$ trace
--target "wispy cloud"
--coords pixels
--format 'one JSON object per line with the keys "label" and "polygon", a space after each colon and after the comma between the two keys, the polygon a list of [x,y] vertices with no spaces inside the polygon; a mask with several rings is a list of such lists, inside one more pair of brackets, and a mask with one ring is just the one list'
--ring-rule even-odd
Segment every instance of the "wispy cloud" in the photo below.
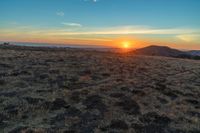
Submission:
{"label": "wispy cloud", "polygon": [[82,25],[78,23],[72,23],[62,22],[61,24],[65,25],[65,26],[78,27],[82,27]]}
{"label": "wispy cloud", "polygon": [[177,35],[176,37],[181,40],[187,42],[195,42],[200,41],[200,34],[185,34],[181,35]]}
{"label": "wispy cloud", "polygon": [[95,3],[99,1],[100,0],[85,0],[83,1],[90,2],[95,2]]}
{"label": "wispy cloud", "polygon": [[[18,26],[14,28],[10,29],[1,28],[0,33],[1,37],[0,38],[2,40],[8,38],[17,38],[15,39],[24,38],[22,39],[30,37],[29,38],[50,39],[54,38],[55,41],[63,40],[66,41],[70,39],[72,40],[95,41],[107,42],[120,37],[127,36],[145,39],[151,39],[155,40],[160,39],[164,40],[166,42],[170,42],[171,40],[176,41],[178,41],[182,43],[195,43],[199,44],[200,42],[200,29],[192,28],[158,28],[146,26],[142,26],[132,25],[127,26],[105,27],[91,27],[83,26],[78,23],[74,23],[64,22],[60,24],[66,25],[64,26],[66,27],[54,28],[46,28],[27,26]],[[167,37],[168,41],[164,38],[160,38],[159,39],[160,35]]]}
{"label": "wispy cloud", "polygon": [[[84,26],[84,27],[79,23],[75,23],[63,22],[60,24],[67,26],[66,28],[42,28],[38,28],[31,26],[17,26],[16,28],[8,29],[12,31],[16,30],[19,31],[24,31],[28,30],[30,33],[30,31],[35,32],[35,31],[50,35],[171,35],[176,37],[180,39],[183,38],[189,38],[192,40],[199,37],[200,35],[200,29],[188,28],[157,28],[146,26],[134,25],[126,26],[106,27],[90,27]],[[78,29],[73,27],[79,27]],[[2,33],[2,28],[1,31]]]}
{"label": "wispy cloud", "polygon": [[[163,28],[163,29],[152,28],[147,26],[120,26],[118,27],[107,27],[97,28],[85,27],[78,31],[72,32],[68,32],[62,31],[64,32],[58,32],[50,33],[48,34],[66,35],[129,35],[133,34],[146,35],[150,34],[153,35],[175,35],[186,34],[190,34],[199,33],[200,30],[196,29],[177,28],[173,28],[167,29]],[[81,25],[74,23],[65,23],[66,25],[71,26],[78,26],[80,27]]]}
{"label": "wispy cloud", "polygon": [[93,2],[97,2],[99,0],[92,0]]}
{"label": "wispy cloud", "polygon": [[61,11],[57,12],[56,11],[56,15],[61,16],[61,17],[65,15],[65,13]]}

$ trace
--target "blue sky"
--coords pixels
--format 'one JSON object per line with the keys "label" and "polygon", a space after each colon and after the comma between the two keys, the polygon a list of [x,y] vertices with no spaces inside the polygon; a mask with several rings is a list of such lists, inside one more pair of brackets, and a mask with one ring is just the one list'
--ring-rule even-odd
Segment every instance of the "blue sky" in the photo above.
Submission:
{"label": "blue sky", "polygon": [[[54,38],[53,42],[60,40],[64,43],[70,40],[74,43],[78,40],[77,43],[81,43],[81,40],[84,40],[83,43],[87,43],[91,40],[92,43],[103,44],[104,40],[112,40],[120,38],[128,38],[141,40],[141,39],[149,41],[151,43],[156,40],[160,40],[157,42],[166,42],[167,39],[172,40],[178,44],[176,45],[184,44],[182,46],[187,48],[191,47],[200,48],[200,40],[198,39],[200,36],[200,14],[199,16],[200,8],[200,0],[0,0],[0,40],[3,41],[9,40],[14,41],[25,41],[27,31],[28,33],[26,37],[30,39],[26,41],[33,41],[37,39],[43,42],[48,42],[48,38]],[[30,38],[31,34],[34,38]],[[92,42],[92,40],[96,40],[96,42]],[[172,43],[169,40],[168,43]]]}

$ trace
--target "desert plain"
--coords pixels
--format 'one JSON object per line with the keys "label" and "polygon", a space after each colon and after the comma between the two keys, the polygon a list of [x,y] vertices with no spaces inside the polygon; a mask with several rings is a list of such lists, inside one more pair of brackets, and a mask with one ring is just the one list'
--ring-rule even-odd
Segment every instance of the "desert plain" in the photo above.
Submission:
{"label": "desert plain", "polygon": [[0,49],[0,132],[4,133],[52,133],[56,132],[61,133],[99,133],[103,132],[110,133],[200,133],[200,61],[196,60],[181,59],[165,57],[136,55],[133,53],[119,53],[92,51],[79,49],[67,48],[63,49],[59,48],[36,48],[1,46]]}

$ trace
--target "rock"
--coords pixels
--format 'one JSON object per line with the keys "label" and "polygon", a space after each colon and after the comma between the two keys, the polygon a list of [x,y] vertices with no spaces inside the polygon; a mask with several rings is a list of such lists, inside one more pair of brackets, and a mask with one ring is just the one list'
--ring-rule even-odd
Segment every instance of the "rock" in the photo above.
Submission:
{"label": "rock", "polygon": [[178,96],[174,93],[171,91],[167,91],[169,92],[163,92],[163,94],[169,97],[170,97],[171,100],[175,100]]}
{"label": "rock", "polygon": [[51,111],[52,106],[52,102],[48,101],[45,101],[41,103],[40,107],[44,109],[50,109]]}
{"label": "rock", "polygon": [[42,90],[44,89],[40,89],[35,91],[38,93],[52,93],[54,91],[52,89],[48,89]]}
{"label": "rock", "polygon": [[74,107],[69,107],[66,111],[66,115],[69,116],[74,116],[72,117],[79,116],[81,115],[81,111],[78,109]]}
{"label": "rock", "polygon": [[130,91],[130,89],[128,87],[124,86],[120,88],[122,91]]}
{"label": "rock", "polygon": [[85,89],[86,90],[81,90],[80,93],[81,95],[86,96],[90,93],[90,91]]}
{"label": "rock", "polygon": [[84,104],[87,108],[88,109],[97,109],[101,111],[102,112],[106,111],[106,106],[103,102],[102,99],[103,98],[98,95],[90,95],[92,96],[88,96],[83,102],[83,106]]}
{"label": "rock", "polygon": [[145,124],[153,124],[151,123],[156,124],[164,126],[167,126],[171,121],[171,119],[166,116],[161,116],[154,112],[152,112],[142,115],[142,118],[141,116],[140,121],[144,123]]}
{"label": "rock", "polygon": [[19,81],[15,82],[15,85],[13,86],[21,88],[25,88],[29,85],[25,82],[23,81]]}
{"label": "rock", "polygon": [[128,97],[122,97],[119,102],[118,102],[114,105],[119,106],[125,111],[123,112],[125,112],[131,115],[133,114],[134,115],[140,114],[140,107],[139,106],[135,101]]}
{"label": "rock", "polygon": [[24,97],[24,98],[29,104],[36,105],[39,103],[44,101],[44,99],[40,98],[36,98],[28,97]]}
{"label": "rock", "polygon": [[87,69],[82,71],[78,74],[81,76],[89,75],[92,74],[91,70]]}
{"label": "rock", "polygon": [[165,91],[167,88],[165,84],[160,82],[158,82],[157,84],[156,82],[156,86],[155,89],[161,92]]}
{"label": "rock", "polygon": [[62,108],[68,108],[69,106],[64,100],[60,98],[56,98],[52,103],[51,109],[54,110],[58,110]]}
{"label": "rock", "polygon": [[199,101],[192,99],[186,99],[185,101],[193,105],[200,105]]}
{"label": "rock", "polygon": [[132,93],[135,95],[141,96],[145,96],[146,94],[144,91],[135,89],[131,91],[133,92]]}
{"label": "rock", "polygon": [[110,74],[108,73],[103,73],[102,76],[105,77],[110,77]]}
{"label": "rock", "polygon": [[84,112],[86,113],[82,113],[79,117],[80,119],[78,123],[74,124],[70,127],[70,129],[74,129],[77,131],[75,132],[86,133],[94,133],[94,129],[98,127],[99,121],[103,119],[104,118],[100,115],[97,115],[90,112]]}
{"label": "rock", "polygon": [[[2,78],[8,75],[8,73],[4,72],[0,72],[0,77]],[[2,80],[4,80],[3,78]]]}
{"label": "rock", "polygon": [[19,126],[15,128],[8,132],[9,133],[22,133],[24,129],[25,130],[29,127],[23,126]]}
{"label": "rock", "polygon": [[195,117],[200,118],[200,112],[196,111],[187,111],[187,114],[191,116],[191,117]]}
{"label": "rock", "polygon": [[13,76],[26,75],[31,75],[31,73],[27,71],[23,70],[22,71],[18,70],[14,71],[9,75]]}
{"label": "rock", "polygon": [[95,114],[94,114],[90,112],[86,112],[82,114],[81,115],[80,117],[83,124],[85,123],[85,124],[89,122],[101,120],[103,118],[102,115],[98,114],[99,115]]}
{"label": "rock", "polygon": [[60,71],[56,69],[53,69],[48,71],[50,72],[48,73],[53,74],[59,74]]}
{"label": "rock", "polygon": [[160,101],[161,104],[167,104],[168,102],[166,99],[159,97],[156,98]]}
{"label": "rock", "polygon": [[9,97],[13,97],[17,95],[17,92],[13,91],[14,92],[2,92],[1,91],[0,96]]}
{"label": "rock", "polygon": [[6,68],[12,68],[12,66],[10,64],[0,63],[0,67],[1,69]]}
{"label": "rock", "polygon": [[62,133],[76,133],[76,131],[74,130],[66,130]]}
{"label": "rock", "polygon": [[110,97],[119,98],[124,97],[124,94],[122,93],[112,93],[111,92]]}
{"label": "rock", "polygon": [[73,83],[77,82],[78,81],[78,77],[74,76],[72,77],[71,77],[67,80]]}
{"label": "rock", "polygon": [[140,127],[132,127],[135,129],[136,133],[170,133],[164,129],[164,128],[157,125],[151,124],[147,124],[149,125],[145,125]]}
{"label": "rock", "polygon": [[57,77],[55,81],[54,80],[55,84],[58,84],[56,85],[60,88],[66,88],[67,87],[67,83],[66,80],[67,82],[67,77],[64,75],[61,75],[57,76]]}
{"label": "rock", "polygon": [[73,93],[69,96],[71,100],[77,103],[80,102],[81,98],[80,97],[80,93],[78,92],[71,92]]}
{"label": "rock", "polygon": [[7,120],[9,118],[7,116],[1,113],[0,114],[0,129],[2,125],[3,127],[5,125],[4,120]]}
{"label": "rock", "polygon": [[17,106],[13,105],[9,105],[3,109],[9,114],[12,115],[17,115],[18,113],[18,111]]}
{"label": "rock", "polygon": [[4,79],[0,79],[0,85],[2,85],[2,86],[6,84],[5,80]]}
{"label": "rock", "polygon": [[54,126],[55,127],[63,127],[65,124],[65,115],[66,117],[65,113],[58,113],[60,114],[56,114],[56,116],[52,117],[50,121],[50,124]]}
{"label": "rock", "polygon": [[118,129],[127,130],[128,128],[128,126],[126,122],[121,120],[112,120],[110,126],[109,127],[114,129]]}
{"label": "rock", "polygon": [[47,74],[40,74],[39,77],[42,81],[43,80],[49,78],[49,75]]}
{"label": "rock", "polygon": [[138,133],[168,133],[169,131],[168,125],[170,124],[171,120],[172,119],[170,119],[166,116],[161,116],[154,112],[150,112],[150,113],[145,114],[140,117],[139,119],[142,123],[141,125],[135,124],[132,125],[132,126],[135,130]]}

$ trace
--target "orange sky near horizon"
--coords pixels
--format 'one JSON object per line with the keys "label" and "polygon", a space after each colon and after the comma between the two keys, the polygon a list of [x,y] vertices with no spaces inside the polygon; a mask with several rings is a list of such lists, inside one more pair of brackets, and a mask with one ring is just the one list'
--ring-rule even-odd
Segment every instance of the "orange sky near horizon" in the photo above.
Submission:
{"label": "orange sky near horizon", "polygon": [[108,38],[104,39],[100,38],[80,38],[68,39],[57,37],[31,36],[23,37],[15,36],[17,37],[12,36],[12,40],[10,36],[6,37],[3,38],[1,35],[0,40],[0,41],[5,42],[18,42],[37,43],[41,43],[60,44],[65,45],[69,44],[80,45],[88,45],[99,46],[108,47],[119,48],[123,48],[124,46],[123,42],[129,42],[129,48],[133,48],[133,49],[137,48],[141,48],[146,46],[153,45],[168,46],[173,48],[182,49],[190,49],[188,50],[195,49],[200,49],[200,45],[199,45],[195,43],[179,42],[174,41],[176,40],[170,40],[168,41],[163,39],[145,38],[128,37]]}
{"label": "orange sky near horizon", "polygon": [[[5,42],[3,41],[10,42],[21,42],[40,43],[63,44],[91,45],[96,46],[110,47],[119,48],[123,48],[123,42],[130,42],[130,48],[140,48],[151,45],[155,45],[168,46],[173,48],[182,49],[190,49],[188,50],[196,49],[200,49],[200,40],[198,35],[187,35],[186,33],[193,32],[196,30],[189,31],[191,29],[157,29],[142,27],[131,27],[133,26],[125,27],[101,28],[99,29],[87,27],[85,28],[81,27],[77,28],[72,27],[68,27],[68,29],[73,31],[66,31],[65,32],[66,28],[54,29],[50,29],[27,27],[20,26],[14,25],[13,29],[9,28],[0,28],[0,41]],[[180,35],[175,35],[180,33],[184,33],[186,34]]]}

